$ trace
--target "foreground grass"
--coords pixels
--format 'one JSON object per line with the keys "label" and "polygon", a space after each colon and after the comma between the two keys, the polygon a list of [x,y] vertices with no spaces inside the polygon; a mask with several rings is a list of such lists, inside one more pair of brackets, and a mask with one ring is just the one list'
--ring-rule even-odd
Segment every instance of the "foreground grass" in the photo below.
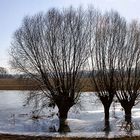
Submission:
{"label": "foreground grass", "polygon": [[0,140],[140,140],[140,137],[139,136],[129,137],[112,138],[95,138],[91,137],[93,138],[79,137],[73,137],[61,136],[63,137],[55,136],[57,137],[53,136],[55,137],[51,136],[30,136],[24,135],[8,134],[0,134]]}

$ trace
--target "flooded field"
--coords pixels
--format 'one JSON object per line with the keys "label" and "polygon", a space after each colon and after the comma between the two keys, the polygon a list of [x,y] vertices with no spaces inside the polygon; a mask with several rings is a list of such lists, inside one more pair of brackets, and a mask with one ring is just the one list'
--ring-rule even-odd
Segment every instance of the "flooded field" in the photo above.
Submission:
{"label": "flooded field", "polygon": [[[33,111],[35,111],[32,106],[25,106],[25,100],[28,93],[27,92],[19,91],[0,91],[0,131],[4,132],[13,133],[17,132],[22,133],[30,132],[32,133],[57,132],[59,125],[57,114],[57,108],[56,108],[52,111],[49,109],[43,110],[40,115],[39,119],[32,119]],[[97,98],[94,93],[82,93],[81,100],[78,105],[74,106],[69,112],[68,119],[68,124],[70,128],[71,132],[81,133],[82,132],[102,132],[104,124],[104,117],[103,108],[101,104]],[[119,103],[116,103],[114,109],[113,104],[110,110],[110,118],[111,130],[112,132],[116,132],[123,131],[122,129],[121,131],[121,123],[123,120],[124,111],[122,109]],[[135,106],[132,113],[133,117],[133,120],[136,127],[135,128],[136,130],[140,130],[140,109],[138,104],[137,106]],[[114,111],[115,108],[115,113]]]}

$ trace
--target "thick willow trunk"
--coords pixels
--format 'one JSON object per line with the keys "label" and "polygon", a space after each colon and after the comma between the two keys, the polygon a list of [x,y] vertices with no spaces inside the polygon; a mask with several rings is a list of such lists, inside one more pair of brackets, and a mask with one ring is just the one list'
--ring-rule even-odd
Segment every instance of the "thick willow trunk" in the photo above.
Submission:
{"label": "thick willow trunk", "polygon": [[105,126],[104,131],[109,131],[110,129],[109,115],[109,108],[111,107],[105,106],[104,107],[104,122]]}
{"label": "thick willow trunk", "polygon": [[124,128],[128,130],[127,131],[129,130],[130,132],[133,128],[132,121],[132,115],[131,111],[133,106],[133,102],[121,102],[121,106],[123,107],[125,114],[124,118],[125,116],[125,123],[123,125]]}
{"label": "thick willow trunk", "polygon": [[124,108],[125,112],[125,121],[128,123],[126,124],[131,124],[132,120],[131,108],[127,107],[129,108]]}
{"label": "thick willow trunk", "polygon": [[68,107],[59,107],[59,127],[58,132],[63,133],[70,132],[70,129],[66,121],[67,120],[68,112],[70,108]]}

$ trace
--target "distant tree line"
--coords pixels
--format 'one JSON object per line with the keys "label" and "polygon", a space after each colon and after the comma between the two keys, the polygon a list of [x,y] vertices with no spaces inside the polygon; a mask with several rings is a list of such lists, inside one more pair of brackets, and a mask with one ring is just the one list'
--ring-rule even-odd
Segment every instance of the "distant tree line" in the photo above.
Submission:
{"label": "distant tree line", "polygon": [[17,79],[21,78],[19,79],[27,78],[28,77],[29,78],[27,74],[12,74],[8,73],[7,69],[3,67],[0,67],[0,79],[8,79],[8,78],[13,79]]}
{"label": "distant tree line", "polygon": [[58,131],[63,131],[63,128],[69,129],[64,121],[66,121],[69,109],[78,102],[81,92],[84,87],[85,83],[81,83],[80,80],[84,75],[85,70],[91,72],[86,74],[91,79],[91,83],[96,89],[96,94],[104,107],[105,119],[105,126],[104,130],[110,130],[109,119],[109,110],[115,95],[125,111],[125,121],[131,125],[131,111],[137,100],[140,94],[139,90],[140,86],[140,25],[136,20],[129,23],[122,17],[118,13],[113,11],[107,12],[103,14],[98,10],[91,7],[85,10],[81,8],[75,9],[71,7],[67,9],[59,10],[54,8],[49,10],[47,13],[39,13],[33,16],[27,16],[25,17],[21,26],[14,34],[14,38],[11,47],[11,65],[20,72],[24,73],[35,80],[40,82],[42,86],[38,88],[43,92],[32,92],[28,98],[28,102],[41,102],[42,107],[50,106],[50,104],[58,106],[58,115],[60,122],[60,127]]}

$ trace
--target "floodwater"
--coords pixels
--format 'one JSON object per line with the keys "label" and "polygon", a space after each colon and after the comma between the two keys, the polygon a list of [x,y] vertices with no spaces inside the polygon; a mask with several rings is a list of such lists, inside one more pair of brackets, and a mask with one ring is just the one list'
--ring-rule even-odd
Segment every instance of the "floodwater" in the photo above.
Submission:
{"label": "floodwater", "polygon": [[[45,110],[42,111],[39,118],[38,119],[34,119],[32,118],[34,109],[31,105],[29,106],[25,106],[25,101],[28,94],[28,92],[26,91],[0,91],[0,131],[5,132],[13,133],[14,132],[19,132],[23,133],[30,132],[57,132],[59,123],[57,115],[57,107],[53,110],[49,109]],[[69,111],[68,119],[68,123],[72,132],[95,132],[102,131],[103,125],[104,127],[103,119],[104,117],[103,108],[101,104],[97,98],[94,93],[82,93],[80,102]],[[110,107],[111,113],[110,112],[112,132],[114,129],[116,132],[116,125],[118,125],[120,121],[123,117],[124,113],[121,109],[120,105],[118,103],[115,108],[117,112],[113,112],[114,108],[112,105],[111,109]],[[140,119],[139,107],[138,105],[133,112],[137,121],[138,123]],[[114,118],[111,116],[116,115]],[[118,126],[118,130],[120,129]]]}
{"label": "floodwater", "polygon": [[[0,131],[9,132],[44,132],[57,131],[58,125],[58,119],[57,115],[54,115],[57,113],[57,109],[56,108],[53,110],[50,109],[42,111],[39,119],[33,119],[32,117],[34,109],[35,110],[31,105],[29,106],[25,106],[26,98],[28,94],[28,91],[2,91],[1,89],[0,94]],[[95,106],[95,103],[96,97],[92,98],[93,99],[87,97],[89,97],[88,93],[83,96],[82,94],[81,101],[77,106],[76,106],[71,109],[69,114],[69,118],[75,119],[79,114],[79,110],[82,111],[88,111],[97,109],[101,109],[102,107],[97,105],[97,102]],[[86,97],[86,102],[85,100]]]}

